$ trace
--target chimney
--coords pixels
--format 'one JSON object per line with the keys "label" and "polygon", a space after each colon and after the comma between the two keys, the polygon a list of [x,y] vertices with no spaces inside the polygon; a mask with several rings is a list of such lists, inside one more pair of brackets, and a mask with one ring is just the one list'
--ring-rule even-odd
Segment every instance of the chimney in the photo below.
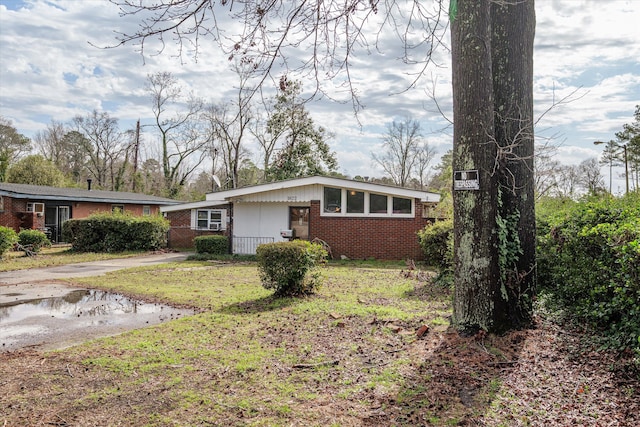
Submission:
{"label": "chimney", "polygon": [[91,190],[92,179],[88,178],[90,179],[87,179],[87,187],[88,191],[92,191]]}

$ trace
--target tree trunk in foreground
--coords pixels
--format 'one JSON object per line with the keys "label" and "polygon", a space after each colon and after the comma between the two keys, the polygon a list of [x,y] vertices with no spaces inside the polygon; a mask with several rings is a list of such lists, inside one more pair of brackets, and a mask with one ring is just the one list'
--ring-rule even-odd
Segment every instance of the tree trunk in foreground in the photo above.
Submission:
{"label": "tree trunk in foreground", "polygon": [[535,31],[535,19],[534,0],[528,0],[502,4],[494,2],[491,6],[492,32],[492,59],[495,123],[495,136],[499,149],[499,167],[498,176],[500,189],[499,222],[499,249],[501,253],[501,291],[507,295],[510,327],[524,326],[531,321],[532,303],[536,280],[535,242],[536,238],[535,223],[533,97],[533,46]]}
{"label": "tree trunk in foreground", "polygon": [[453,158],[454,178],[457,171],[478,171],[479,190],[454,190],[454,259],[455,269],[454,324],[462,333],[472,333],[480,329],[492,330],[506,322],[506,302],[500,295],[500,277],[496,220],[498,201],[498,183],[492,174],[498,148],[494,142],[493,88],[491,51],[491,31],[490,0],[458,0],[458,9],[451,25],[453,74],[454,147]]}

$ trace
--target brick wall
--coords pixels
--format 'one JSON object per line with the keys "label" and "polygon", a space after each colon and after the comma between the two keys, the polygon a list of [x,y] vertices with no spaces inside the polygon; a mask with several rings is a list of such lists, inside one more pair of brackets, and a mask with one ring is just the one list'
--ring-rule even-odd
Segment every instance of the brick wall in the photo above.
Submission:
{"label": "brick wall", "polygon": [[3,201],[4,209],[0,213],[0,225],[11,228],[18,232],[22,229],[44,229],[44,216],[39,216],[34,212],[27,212],[27,199],[15,199],[7,196],[3,196]]}
{"label": "brick wall", "polygon": [[310,222],[310,239],[319,238],[328,243],[331,248],[334,259],[344,255],[352,259],[365,259],[369,258],[382,259],[411,259],[418,260],[423,258],[422,252],[419,246],[416,232],[425,226],[429,220],[422,218],[422,204],[415,200],[415,218],[400,218],[334,217],[320,216],[320,202],[314,199],[311,203]]}
{"label": "brick wall", "polygon": [[18,232],[20,228],[21,222],[16,212],[22,212],[26,211],[26,201],[21,199],[14,199],[10,197],[3,196],[3,201],[4,209],[0,213],[0,225],[11,228]]}
{"label": "brick wall", "polygon": [[[170,228],[168,238],[168,246],[171,248],[194,248],[194,238],[199,236],[210,235],[220,235],[231,236],[232,232],[231,223],[227,223],[227,230],[217,231],[199,230],[191,229],[191,209],[167,212],[166,217],[170,223]],[[229,216],[232,212],[228,204],[223,206],[217,206],[209,207],[212,209],[226,209]]]}

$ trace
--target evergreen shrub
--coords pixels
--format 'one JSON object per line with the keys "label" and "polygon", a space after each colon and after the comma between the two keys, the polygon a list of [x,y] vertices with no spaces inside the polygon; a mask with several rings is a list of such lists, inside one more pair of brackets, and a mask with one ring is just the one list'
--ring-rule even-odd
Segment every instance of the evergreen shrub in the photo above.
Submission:
{"label": "evergreen shrub", "polygon": [[44,247],[50,247],[51,243],[44,232],[39,230],[23,229],[18,234],[18,244],[28,249],[32,252],[37,253]]}
{"label": "evergreen shrub", "polygon": [[220,235],[207,235],[205,236],[199,236],[194,239],[194,244],[196,252],[200,254],[204,253],[218,255],[229,254],[229,242],[228,237]]}
{"label": "evergreen shrub", "polygon": [[423,229],[418,231],[418,240],[427,264],[439,268],[439,275],[435,278],[434,283],[445,287],[453,285],[453,256],[454,240],[453,219],[448,219],[425,225]]}
{"label": "evergreen shrub", "polygon": [[640,352],[640,193],[632,193],[623,198],[608,198],[580,202],[542,218],[538,218],[538,281],[542,291],[550,295],[546,300],[569,315],[574,321],[597,330],[605,337],[607,347],[620,349],[633,348]]}
{"label": "evergreen shrub", "polygon": [[295,240],[288,242],[278,242],[259,245],[256,252],[257,263],[262,285],[267,289],[274,289],[277,296],[292,296],[312,294],[321,284],[321,277],[318,267],[326,263],[327,251],[320,245],[301,240]]}
{"label": "evergreen shrub", "polygon": [[116,213],[103,213],[95,214],[83,219],[74,219],[67,221],[63,224],[63,239],[72,245],[72,250],[82,252],[104,252],[143,251],[156,250],[167,246],[167,233],[169,229],[169,222],[160,216],[134,216],[127,213],[114,212]]}

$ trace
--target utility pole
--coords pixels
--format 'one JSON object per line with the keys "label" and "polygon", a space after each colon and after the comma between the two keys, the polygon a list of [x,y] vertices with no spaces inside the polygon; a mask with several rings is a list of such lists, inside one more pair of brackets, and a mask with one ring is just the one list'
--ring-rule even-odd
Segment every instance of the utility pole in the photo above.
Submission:
{"label": "utility pole", "polygon": [[137,119],[136,130],[134,146],[133,173],[132,186],[132,191],[135,192],[136,190],[136,177],[138,166],[138,158],[140,139],[140,119]]}

